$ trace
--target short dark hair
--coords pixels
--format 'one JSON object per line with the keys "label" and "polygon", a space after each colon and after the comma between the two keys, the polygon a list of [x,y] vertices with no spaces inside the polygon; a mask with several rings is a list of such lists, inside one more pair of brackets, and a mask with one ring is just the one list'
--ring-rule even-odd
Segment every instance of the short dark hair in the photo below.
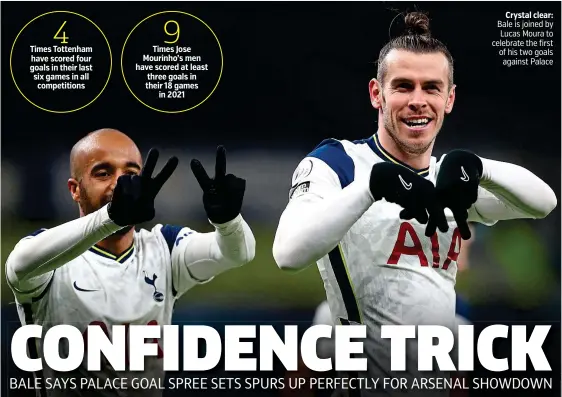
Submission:
{"label": "short dark hair", "polygon": [[394,49],[400,50],[400,49],[416,53],[431,53],[440,52],[444,54],[448,61],[449,65],[449,87],[453,86],[453,80],[454,64],[452,55],[444,44],[436,38],[432,37],[429,27],[429,18],[426,13],[417,11],[411,12],[405,15],[404,20],[406,27],[402,34],[392,39],[381,49],[377,63],[378,68],[377,75],[377,79],[382,84],[386,71],[385,59],[389,52]]}

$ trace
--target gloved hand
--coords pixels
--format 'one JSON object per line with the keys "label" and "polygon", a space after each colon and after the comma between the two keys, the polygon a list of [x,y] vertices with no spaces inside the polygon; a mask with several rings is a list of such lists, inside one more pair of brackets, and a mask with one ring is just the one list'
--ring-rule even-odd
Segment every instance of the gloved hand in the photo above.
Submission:
{"label": "gloved hand", "polygon": [[215,178],[210,178],[199,160],[195,159],[191,161],[191,168],[203,192],[203,204],[209,220],[214,223],[219,224],[229,222],[238,216],[241,210],[246,185],[246,181],[231,174],[226,174],[226,150],[222,145],[217,148],[215,171]]}
{"label": "gloved hand", "polygon": [[424,224],[428,223],[429,218],[443,232],[448,231],[448,225],[443,209],[439,206],[434,185],[429,181],[400,165],[386,162],[374,164],[371,172],[370,179],[370,189],[375,201],[383,199],[387,201],[400,205],[404,208],[400,213],[400,219],[409,220],[415,218],[419,223]]}
{"label": "gloved hand", "polygon": [[116,224],[123,227],[130,226],[152,220],[155,215],[154,201],[156,196],[164,184],[172,174],[178,165],[178,159],[175,157],[170,158],[159,174],[152,178],[152,175],[160,153],[155,149],[151,149],[148,154],[146,161],[139,175],[124,175],[120,176],[114,189],[111,202],[108,205],[108,210],[109,218]]}
{"label": "gloved hand", "polygon": [[[483,170],[483,165],[481,159],[476,155],[470,152],[463,150],[454,150],[447,154],[444,158],[440,167],[436,182],[436,189],[438,200],[443,208],[448,208],[452,211],[462,239],[467,240],[472,236],[467,222],[468,216],[468,210],[476,201],[478,197],[478,189]],[[426,234],[435,232],[435,224],[430,221],[426,228]]]}

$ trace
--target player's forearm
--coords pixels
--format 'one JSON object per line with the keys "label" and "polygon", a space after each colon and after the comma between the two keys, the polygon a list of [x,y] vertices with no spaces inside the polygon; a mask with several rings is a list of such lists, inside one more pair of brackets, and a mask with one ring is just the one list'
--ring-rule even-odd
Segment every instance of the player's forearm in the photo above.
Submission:
{"label": "player's forearm", "polygon": [[353,225],[374,202],[367,183],[356,181],[328,198],[316,201],[291,203],[283,213],[277,230],[273,247],[273,256],[278,266],[285,270],[300,270],[310,265],[330,252],[338,244]]}
{"label": "player's forearm", "polygon": [[519,218],[544,218],[556,207],[557,203],[556,195],[548,185],[530,171],[520,166],[508,163],[486,159],[482,159],[483,165],[483,174],[481,179],[480,186],[492,193],[501,200],[503,205],[499,206],[485,200],[477,205],[478,212],[488,218],[497,220]]}
{"label": "player's forearm", "polygon": [[11,284],[15,286],[22,282],[53,270],[61,266],[80,255],[92,246],[120,229],[109,217],[106,206],[96,212],[47,230],[32,238],[22,240],[16,247],[7,260],[6,267],[7,276]]}
{"label": "player's forearm", "polygon": [[220,225],[214,225],[216,230],[212,233],[205,233],[197,236],[200,240],[190,245],[186,250],[184,262],[192,276],[199,280],[207,280],[230,269],[244,265],[253,260],[255,253],[255,248],[256,244],[254,236],[250,228],[240,214],[235,219],[227,223]]}

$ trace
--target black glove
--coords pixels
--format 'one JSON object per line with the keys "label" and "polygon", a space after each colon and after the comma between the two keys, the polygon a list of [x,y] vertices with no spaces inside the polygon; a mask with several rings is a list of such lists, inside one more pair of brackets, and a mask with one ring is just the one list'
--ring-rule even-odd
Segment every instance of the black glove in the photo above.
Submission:
{"label": "black glove", "polygon": [[129,226],[152,220],[155,215],[154,202],[156,196],[164,184],[172,174],[178,165],[178,159],[175,157],[170,158],[159,174],[152,178],[152,175],[160,153],[155,149],[151,149],[148,154],[146,161],[139,175],[124,175],[120,176],[114,189],[111,202],[108,205],[108,210],[109,218],[115,223],[120,226]]}
{"label": "black glove", "polygon": [[400,205],[404,208],[400,213],[400,219],[409,220],[415,218],[420,224],[426,224],[430,218],[439,228],[443,232],[448,231],[448,225],[444,212],[436,198],[435,186],[429,181],[404,167],[393,163],[384,162],[375,164],[372,169],[370,179],[370,189],[375,201],[383,199],[387,201]]}
{"label": "black glove", "polygon": [[222,145],[217,148],[215,171],[215,176],[211,179],[198,159],[191,160],[191,168],[197,180],[203,191],[203,204],[209,220],[214,223],[219,224],[228,222],[237,217],[241,210],[245,189],[246,181],[231,174],[226,174],[226,153],[225,149]]}
{"label": "black glove", "polygon": [[[478,189],[483,170],[482,161],[478,156],[470,152],[462,150],[454,150],[447,154],[443,160],[437,177],[436,186],[437,197],[440,203],[443,208],[448,208],[452,211],[462,239],[467,240],[472,236],[467,222],[468,216],[468,210],[476,201],[478,197]],[[430,221],[427,226],[426,234],[435,231],[435,225]]]}

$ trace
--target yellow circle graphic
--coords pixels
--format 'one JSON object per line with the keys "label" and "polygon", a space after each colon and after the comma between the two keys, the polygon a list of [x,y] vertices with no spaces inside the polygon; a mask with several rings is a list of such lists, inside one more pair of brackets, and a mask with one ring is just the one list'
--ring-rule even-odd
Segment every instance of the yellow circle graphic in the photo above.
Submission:
{"label": "yellow circle graphic", "polygon": [[[219,40],[215,33],[203,20],[193,15],[183,11],[161,11],[148,16],[139,22],[131,31],[124,42],[121,54],[121,70],[124,81],[130,93],[141,103],[145,106],[155,111],[172,114],[185,112],[196,108],[205,102],[215,91],[221,79],[223,70],[224,60],[222,48]],[[181,110],[169,111],[155,108],[147,104],[137,97],[137,96],[130,87],[125,76],[123,65],[123,57],[126,45],[131,35],[139,25],[151,18],[158,15],[165,14],[168,13],[177,13],[189,16],[201,22],[212,34],[217,42],[219,48],[221,61],[220,71],[219,76],[215,85],[207,97],[206,97],[196,105],[186,109]]]}
{"label": "yellow circle graphic", "polygon": [[[98,99],[105,89],[110,79],[112,71],[112,54],[109,42],[106,36],[96,23],[83,15],[72,11],[58,10],[60,11],[51,11],[40,15],[34,18],[25,25],[20,31],[14,40],[10,54],[10,70],[13,82],[20,93],[30,104],[40,109],[48,112],[61,114],[74,112],[82,109],[88,106]],[[110,59],[110,65],[108,77],[103,87],[96,97],[86,104],[78,108],[64,111],[58,111],[45,108],[38,105],[26,97],[21,90],[16,81],[14,76],[12,64],[12,57],[16,42],[23,31],[33,22],[38,19],[50,14],[54,14],[56,13],[65,13],[75,15],[83,18],[92,24],[102,35],[108,47]]]}

